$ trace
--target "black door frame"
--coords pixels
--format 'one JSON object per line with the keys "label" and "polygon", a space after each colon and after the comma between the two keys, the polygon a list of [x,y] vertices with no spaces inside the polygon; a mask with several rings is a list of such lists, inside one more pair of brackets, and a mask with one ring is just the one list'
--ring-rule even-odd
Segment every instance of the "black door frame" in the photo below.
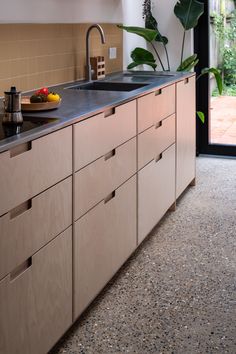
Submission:
{"label": "black door frame", "polygon": [[[209,79],[208,75],[203,75],[197,83],[196,92],[197,110],[204,112],[205,116],[205,122],[203,125],[197,117],[197,153],[200,154],[225,155],[226,156],[236,156],[236,146],[232,145],[209,144],[209,108],[210,100],[209,83]],[[198,25],[194,30],[194,52],[198,55],[199,63],[195,69],[198,76],[201,71],[201,69],[205,67],[209,67],[209,30],[210,28],[209,24],[210,18],[209,13],[208,0],[201,0],[200,2],[204,3],[204,14],[200,17]]]}

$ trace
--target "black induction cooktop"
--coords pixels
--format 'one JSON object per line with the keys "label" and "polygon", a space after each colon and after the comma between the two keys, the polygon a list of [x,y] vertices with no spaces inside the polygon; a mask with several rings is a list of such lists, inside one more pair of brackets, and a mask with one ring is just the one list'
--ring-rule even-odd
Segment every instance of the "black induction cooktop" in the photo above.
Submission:
{"label": "black induction cooktop", "polygon": [[13,136],[23,133],[41,126],[56,122],[59,119],[49,118],[42,118],[26,116],[23,115],[23,123],[19,124],[19,125],[11,123],[6,124],[2,122],[3,116],[4,115],[0,115],[0,141]]}

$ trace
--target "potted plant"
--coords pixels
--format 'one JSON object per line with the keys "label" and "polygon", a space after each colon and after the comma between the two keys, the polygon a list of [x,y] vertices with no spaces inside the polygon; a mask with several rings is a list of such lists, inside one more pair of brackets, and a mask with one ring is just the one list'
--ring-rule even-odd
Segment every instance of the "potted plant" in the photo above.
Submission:
{"label": "potted plant", "polygon": [[[158,63],[163,71],[170,71],[170,64],[167,46],[168,42],[168,38],[160,33],[157,20],[154,17],[152,13],[152,5],[151,0],[144,0],[143,5],[143,17],[145,21],[145,27],[126,26],[118,25],[118,27],[126,31],[143,37],[151,46],[155,55],[155,57],[151,51],[138,47],[134,49],[131,53],[132,62],[128,65],[127,69],[132,69],[140,65],[148,65],[154,70],[156,70]],[[186,36],[186,32],[197,26],[199,19],[204,12],[204,4],[196,0],[178,0],[174,8],[174,13],[182,25],[183,29],[183,37],[181,47],[181,52],[180,63],[176,70],[177,71],[191,71],[199,61],[196,53],[187,58],[183,58]],[[220,95],[222,92],[222,81],[220,73],[216,68],[211,67],[202,69],[201,74],[197,77],[197,81],[202,76],[210,73],[214,75],[216,80],[217,85]],[[160,43],[164,48],[166,58],[167,66],[166,68],[157,50],[156,43]],[[196,112],[203,123],[205,119],[203,112]]]}

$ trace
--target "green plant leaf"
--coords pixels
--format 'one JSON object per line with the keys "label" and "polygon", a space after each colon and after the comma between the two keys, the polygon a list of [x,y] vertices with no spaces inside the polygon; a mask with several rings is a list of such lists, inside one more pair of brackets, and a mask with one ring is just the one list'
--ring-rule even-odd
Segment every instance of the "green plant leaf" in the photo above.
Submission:
{"label": "green plant leaf", "polygon": [[156,36],[155,41],[163,43],[164,45],[168,44],[168,38],[164,36],[163,37],[158,29],[158,24],[156,20],[153,16],[151,12],[150,14],[146,16],[145,21],[145,27],[148,29],[156,30],[157,31],[157,35]]}
{"label": "green plant leaf", "polygon": [[203,112],[199,111],[195,112],[197,113],[197,115],[200,119],[203,124],[204,124],[205,120],[205,116]]}
{"label": "green plant leaf", "polygon": [[204,11],[204,4],[196,0],[179,0],[176,4],[174,8],[174,12],[176,16],[180,21],[185,31],[193,28],[198,24],[198,20],[203,13]]}
{"label": "green plant leaf", "polygon": [[153,69],[154,70],[155,70],[157,66],[156,64],[152,62],[143,61],[139,61],[137,62],[133,62],[128,65],[127,68],[129,70],[133,69],[133,68],[138,66],[141,65],[147,65],[152,67]]}
{"label": "green plant leaf", "polygon": [[201,73],[198,77],[197,79],[198,79],[202,76],[206,74],[212,73],[214,76],[216,80],[218,90],[220,95],[222,94],[223,88],[223,81],[219,70],[213,67],[209,68],[206,68],[202,69]]}
{"label": "green plant leaf", "polygon": [[197,54],[195,54],[191,56],[184,60],[181,65],[177,68],[177,71],[189,71],[196,66],[196,65],[199,61],[198,57],[197,59]]}
{"label": "green plant leaf", "polygon": [[151,52],[143,48],[137,47],[131,52],[131,58],[135,61],[146,60],[146,61],[155,63],[156,60]]}
{"label": "green plant leaf", "polygon": [[131,57],[133,60],[133,62],[129,64],[127,68],[130,69],[131,69],[139,65],[145,64],[150,66],[155,70],[157,66],[156,63],[156,61],[152,53],[149,51],[145,49],[138,47],[131,52]]}
{"label": "green plant leaf", "polygon": [[117,25],[117,27],[126,31],[130,33],[132,33],[138,35],[142,37],[149,42],[151,42],[156,39],[157,35],[158,35],[158,31],[156,30],[140,27],[129,26]]}

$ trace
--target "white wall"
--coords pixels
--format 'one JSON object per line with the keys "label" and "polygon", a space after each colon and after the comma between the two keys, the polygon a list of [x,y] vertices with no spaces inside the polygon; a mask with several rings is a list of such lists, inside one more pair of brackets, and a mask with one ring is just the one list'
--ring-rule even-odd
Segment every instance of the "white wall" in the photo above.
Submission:
{"label": "white wall", "polygon": [[[143,27],[144,25],[144,21],[142,17],[142,6],[143,0],[122,0],[122,6],[123,14],[122,12],[123,21],[122,21],[124,25],[131,26],[138,26]],[[124,68],[125,70],[128,64],[131,60],[130,55],[131,51],[136,47],[141,47],[146,49],[146,41],[140,37],[136,35],[125,32],[124,33]]]}
{"label": "white wall", "polygon": [[79,22],[81,23],[86,22],[93,22],[122,23],[122,4],[121,0],[0,0],[0,23],[53,23],[58,22],[62,23]]}
{"label": "white wall", "polygon": [[[123,23],[127,25],[144,26],[142,15],[142,6],[143,0],[36,0],[0,0],[0,23],[52,23],[57,22],[68,23],[73,22],[77,23],[90,22]],[[174,6],[177,0],[153,0],[153,13],[159,24],[159,28],[162,34],[167,36],[169,39],[168,49],[170,58],[171,67],[174,71],[178,65],[180,60],[180,56],[182,36],[182,28],[178,20],[173,13]],[[134,48],[138,46],[146,48],[146,41],[135,35],[124,33],[124,69],[130,61],[130,53]],[[192,34],[188,33],[186,40],[186,46],[185,57],[191,54],[193,45]],[[163,60],[165,60],[164,52],[160,44],[158,46]]]}
{"label": "white wall", "polygon": [[[182,27],[179,21],[175,16],[173,12],[177,0],[153,0],[153,14],[158,22],[160,32],[168,38],[169,42],[167,46],[170,59],[171,69],[175,70],[178,66],[180,62],[182,39],[183,32]],[[143,26],[142,13],[142,0],[123,0],[123,20],[124,24],[138,26]],[[125,36],[125,46],[124,67],[126,68],[127,64],[132,60],[128,57],[130,52],[135,46],[140,46],[146,48],[145,43],[141,38],[127,33]],[[188,57],[193,52],[193,40],[191,31],[187,33],[184,57]],[[164,53],[162,45],[158,43],[157,47],[163,61],[166,65],[166,57]],[[161,70],[160,65],[157,70]]]}

